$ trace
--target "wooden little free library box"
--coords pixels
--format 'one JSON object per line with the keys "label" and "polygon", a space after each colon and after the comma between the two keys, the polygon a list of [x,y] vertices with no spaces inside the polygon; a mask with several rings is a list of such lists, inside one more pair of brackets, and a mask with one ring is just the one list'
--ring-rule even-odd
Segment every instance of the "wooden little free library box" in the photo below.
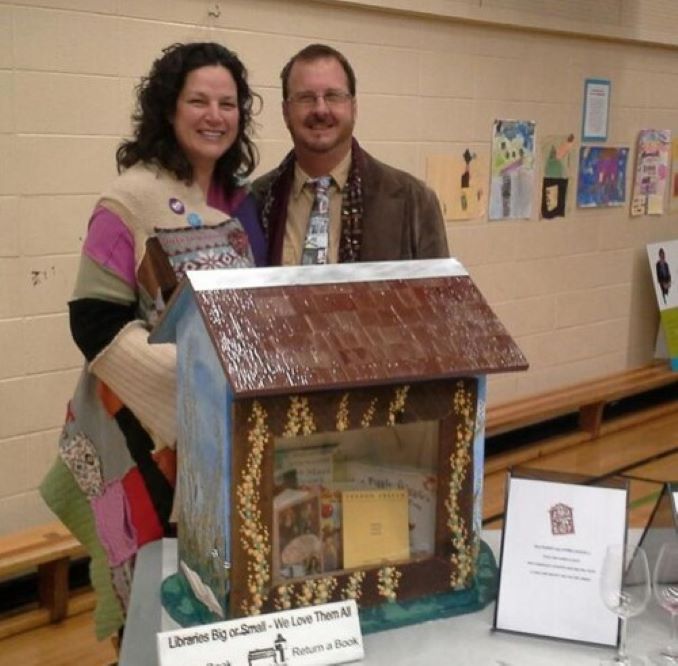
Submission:
{"label": "wooden little free library box", "polygon": [[178,565],[196,595],[219,617],[237,617],[352,598],[362,607],[472,586],[480,530],[486,374],[526,369],[527,361],[460,264],[453,258],[414,261],[189,272],[150,339],[154,342],[176,342],[178,374]]}

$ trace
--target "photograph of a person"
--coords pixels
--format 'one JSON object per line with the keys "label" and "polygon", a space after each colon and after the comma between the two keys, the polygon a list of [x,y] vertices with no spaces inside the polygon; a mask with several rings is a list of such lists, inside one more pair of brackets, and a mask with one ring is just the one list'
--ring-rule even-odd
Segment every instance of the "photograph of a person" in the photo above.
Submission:
{"label": "photograph of a person", "polygon": [[[537,634],[549,620],[591,625],[596,605],[619,644],[625,621],[605,607],[598,579],[609,544],[642,544],[659,494],[678,481],[678,286],[678,85],[678,0],[448,0],[0,0],[0,665],[189,666],[194,663],[356,663],[403,666],[447,663],[582,666],[613,657],[613,645]],[[539,523],[518,512],[520,559],[511,559],[508,489],[514,467],[560,475],[572,487],[629,486],[619,533],[609,538],[612,511],[573,506],[565,492],[539,504]],[[648,557],[650,602],[628,622],[629,654],[654,665],[654,651],[670,646],[678,666],[678,622],[655,600],[653,559]],[[525,636],[496,622],[500,582],[515,580],[516,619],[543,615]],[[553,537],[547,509],[563,503],[572,508],[574,529]],[[592,614],[563,612],[578,594],[590,593]]]}
{"label": "photograph of a person", "polygon": [[672,270],[671,265],[678,256],[678,241],[665,239],[654,243],[647,243],[646,250],[649,270],[658,308],[661,312],[678,307],[678,290],[672,287]]}
{"label": "photograph of a person", "polygon": [[663,302],[665,305],[667,303],[667,299],[671,285],[671,274],[669,265],[666,259],[665,250],[661,247],[658,252],[658,259],[655,265],[656,276],[657,282],[661,291]]}

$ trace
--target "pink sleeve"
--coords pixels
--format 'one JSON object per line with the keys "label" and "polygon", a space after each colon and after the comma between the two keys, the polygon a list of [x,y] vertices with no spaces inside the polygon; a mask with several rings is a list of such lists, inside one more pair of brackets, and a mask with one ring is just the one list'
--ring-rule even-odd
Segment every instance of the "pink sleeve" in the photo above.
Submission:
{"label": "pink sleeve", "polygon": [[95,262],[118,276],[134,289],[136,285],[134,242],[132,234],[119,217],[104,207],[98,206],[93,213],[89,223],[88,230],[83,249],[83,253]]}
{"label": "pink sleeve", "polygon": [[108,485],[102,495],[90,498],[90,505],[94,514],[96,530],[111,566],[118,566],[132,557],[137,550],[136,532],[131,520],[129,504],[121,481],[117,480]]}

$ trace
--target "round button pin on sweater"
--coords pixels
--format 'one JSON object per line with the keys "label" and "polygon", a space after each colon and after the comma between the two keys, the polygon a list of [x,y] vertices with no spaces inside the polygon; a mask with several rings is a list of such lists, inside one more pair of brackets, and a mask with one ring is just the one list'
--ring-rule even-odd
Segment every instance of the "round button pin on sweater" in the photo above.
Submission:
{"label": "round button pin on sweater", "polygon": [[182,214],[185,210],[184,204],[179,200],[175,198],[169,198],[169,206],[172,211],[177,214]]}
{"label": "round button pin on sweater", "polygon": [[195,228],[202,226],[202,219],[200,215],[194,212],[188,213],[187,219],[190,225]]}

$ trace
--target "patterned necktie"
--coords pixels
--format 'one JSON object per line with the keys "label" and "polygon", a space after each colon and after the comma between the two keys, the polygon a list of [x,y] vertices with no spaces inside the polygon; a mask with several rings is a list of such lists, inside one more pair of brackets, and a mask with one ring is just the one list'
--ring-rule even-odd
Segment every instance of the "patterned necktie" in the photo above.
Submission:
{"label": "patterned necktie", "polygon": [[329,189],[331,182],[331,176],[323,176],[308,181],[315,189],[315,195],[311,211],[302,253],[301,265],[320,264],[327,264],[327,253],[329,242]]}

